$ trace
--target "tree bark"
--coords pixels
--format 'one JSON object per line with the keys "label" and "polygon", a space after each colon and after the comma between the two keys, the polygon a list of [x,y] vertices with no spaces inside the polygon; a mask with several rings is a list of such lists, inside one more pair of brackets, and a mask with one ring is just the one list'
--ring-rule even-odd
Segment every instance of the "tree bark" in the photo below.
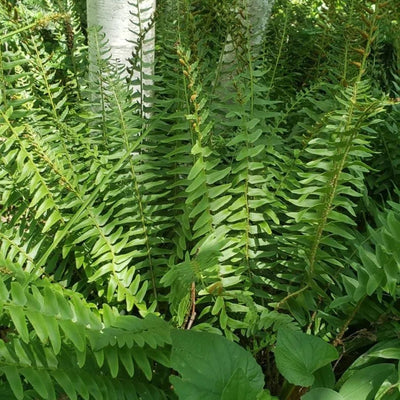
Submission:
{"label": "tree bark", "polygon": [[[260,47],[275,0],[239,0],[239,10],[232,10],[240,21],[241,31],[237,36],[248,39],[247,45],[250,46],[251,58],[255,59],[259,53]],[[240,49],[236,48],[232,35],[228,33],[223,51],[222,62],[222,68],[220,80],[220,90],[219,97],[224,98],[224,92],[232,90],[232,82],[236,72],[238,56]]]}
{"label": "tree bark", "polygon": [[[137,84],[133,85],[137,91],[141,94],[139,101],[144,103],[144,97],[146,93],[144,86],[151,83],[147,76],[152,75],[153,71],[155,42],[155,31],[152,22],[152,18],[155,12],[156,0],[138,0],[134,1],[126,0],[87,0],[87,7],[88,25],[89,31],[95,27],[101,27],[110,48],[111,60],[118,64],[122,64],[127,67],[131,66],[129,60],[134,54],[139,61],[134,69],[132,78],[133,81],[138,80]],[[90,71],[95,70],[98,56],[96,46],[93,42],[93,37],[89,32],[89,55]],[[128,71],[126,68],[123,75],[128,76]]]}
{"label": "tree bark", "polygon": [[250,24],[251,26],[250,33],[251,31],[251,38],[250,42],[253,49],[260,45],[262,41],[263,34],[265,33],[266,28],[272,9],[275,0],[246,0],[247,4]]}

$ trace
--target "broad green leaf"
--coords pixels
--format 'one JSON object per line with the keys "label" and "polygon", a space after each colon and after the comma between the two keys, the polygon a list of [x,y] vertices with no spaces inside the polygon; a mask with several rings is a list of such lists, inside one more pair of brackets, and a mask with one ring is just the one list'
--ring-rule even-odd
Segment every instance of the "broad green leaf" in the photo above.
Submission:
{"label": "broad green leaf", "polygon": [[108,263],[99,268],[89,279],[88,282],[93,282],[97,280],[104,275],[109,273],[113,271],[113,265],[112,263]]}
{"label": "broad green leaf", "polygon": [[[208,190],[207,186],[205,185],[206,184],[202,185],[195,190],[187,197],[186,202],[189,205],[195,202],[195,200],[196,200],[205,194]],[[211,197],[210,192],[211,194],[211,189],[209,192],[209,197]]]}
{"label": "broad green leaf", "polygon": [[384,278],[384,271],[380,267],[375,255],[372,253],[366,250],[362,247],[360,247],[359,252],[362,263],[368,275],[368,281],[366,291],[368,295],[372,295],[375,291],[380,285]]}
{"label": "broad green leaf", "polygon": [[115,322],[117,318],[117,314],[116,314],[114,309],[112,309],[107,303],[103,305],[103,319],[105,327],[111,327]]}
{"label": "broad green leaf", "polygon": [[269,391],[270,390],[264,390],[257,395],[257,400],[279,400],[278,397],[272,396]]}
{"label": "broad green leaf", "polygon": [[307,387],[313,385],[315,378],[314,373],[321,368],[337,358],[338,354],[335,348],[321,339],[304,333],[287,329],[280,329],[278,332],[276,349],[275,350],[275,355],[277,366],[280,372],[290,383],[301,386]]}
{"label": "broad green leaf", "polygon": [[330,389],[326,388],[315,388],[303,396],[302,395],[301,400],[344,400],[343,396],[342,396],[338,393]]}
{"label": "broad green leaf", "polygon": [[363,366],[369,363],[373,360],[377,358],[387,359],[400,360],[400,339],[392,339],[394,340],[384,341],[375,345],[365,353],[355,360],[351,366],[351,368],[346,371],[344,376],[341,380],[346,379],[351,376],[354,371],[359,369]]}
{"label": "broad green leaf", "polygon": [[221,400],[234,400],[255,399],[257,395],[258,391],[252,386],[245,373],[241,368],[237,368],[233,373],[225,387],[221,396]]}
{"label": "broad green leaf", "polygon": [[0,279],[0,300],[6,302],[8,300],[9,296],[9,292],[3,280],[4,279]]}
{"label": "broad green leaf", "polygon": [[60,314],[63,319],[73,319],[74,315],[72,310],[71,305],[67,299],[63,296],[63,294],[58,291],[55,291],[54,294],[57,301],[58,309],[58,310]]}
{"label": "broad green leaf", "polygon": [[253,118],[253,119],[247,122],[246,124],[246,128],[250,130],[254,128],[260,121],[259,119],[255,118]]}
{"label": "broad green leaf", "polygon": [[240,161],[248,157],[256,157],[259,153],[263,151],[265,146],[263,145],[259,145],[251,148],[243,147],[239,152],[236,158],[237,161]]}
{"label": "broad green leaf", "polygon": [[241,142],[246,142],[247,138],[245,134],[243,133],[242,133],[235,135],[227,144],[227,146],[232,146]]}
{"label": "broad green leaf", "polygon": [[339,392],[342,396],[344,400],[367,400],[372,399],[384,381],[393,374],[396,374],[396,369],[393,364],[381,363],[365,367],[357,371],[344,383]]}
{"label": "broad green leaf", "polygon": [[44,186],[40,186],[36,191],[31,201],[30,206],[31,207],[33,208],[42,198],[48,194],[48,193],[45,187]]}
{"label": "broad green leaf", "polygon": [[256,400],[257,396],[264,384],[264,378],[260,367],[248,352],[236,344],[219,335],[203,332],[175,330],[172,333],[172,344],[171,367],[179,373],[181,377],[171,376],[170,380],[179,398],[186,400],[217,400],[226,399],[233,393],[236,384],[235,380],[240,379],[241,385],[247,388],[246,397],[241,397],[242,400]]}
{"label": "broad green leaf", "polygon": [[335,375],[333,371],[332,367],[329,363],[323,367],[317,370],[314,374],[315,380],[313,386],[313,388],[318,388],[320,387],[333,389],[335,385]]}
{"label": "broad green leaf", "polygon": [[222,194],[222,193],[227,192],[230,187],[231,187],[231,183],[226,183],[228,184],[215,185],[209,188],[208,190],[208,194],[210,199],[216,198]]}
{"label": "broad green leaf", "polygon": [[396,339],[388,342],[379,343],[373,347],[368,351],[367,356],[371,358],[374,357],[388,359],[395,359],[400,360],[400,340]]}
{"label": "broad green leaf", "polygon": [[374,400],[398,400],[400,391],[398,385],[398,377],[394,374],[388,379],[387,379],[383,382],[375,395]]}
{"label": "broad green leaf", "polygon": [[211,314],[213,315],[217,315],[221,309],[224,305],[224,300],[222,296],[217,296],[217,298],[215,302],[213,308],[212,306]]}

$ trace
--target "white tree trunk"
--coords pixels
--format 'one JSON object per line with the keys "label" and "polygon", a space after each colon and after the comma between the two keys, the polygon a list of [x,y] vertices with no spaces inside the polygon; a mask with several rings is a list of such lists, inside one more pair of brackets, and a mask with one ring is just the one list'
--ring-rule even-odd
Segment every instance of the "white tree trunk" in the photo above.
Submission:
{"label": "white tree trunk", "polygon": [[[241,21],[241,32],[240,37],[244,37],[248,39],[252,58],[257,57],[267,25],[275,0],[241,0],[241,11],[232,9]],[[223,49],[222,60],[222,69],[219,82],[220,86],[218,97],[223,98],[226,93],[232,90],[232,83],[236,70],[238,56],[236,53],[236,49],[230,34],[227,34],[226,43]]]}
{"label": "white tree trunk", "polygon": [[[249,25],[250,27],[249,31],[250,35],[249,42],[253,56],[257,56],[257,48],[261,43],[273,5],[275,0],[243,0],[242,8],[246,14],[242,14],[233,9],[232,11],[237,13],[237,17],[243,21],[242,27],[243,31],[241,35],[243,37],[248,37],[248,33],[247,30]],[[234,48],[231,37],[229,34],[227,38],[227,43],[224,50],[225,56],[224,62],[231,64],[236,57],[234,54]]]}
{"label": "white tree trunk", "polygon": [[249,17],[251,28],[251,44],[252,48],[256,48],[257,46],[261,44],[263,35],[265,32],[266,28],[272,9],[275,0],[247,0],[247,4]]}
{"label": "white tree trunk", "polygon": [[[138,79],[139,83],[136,85],[136,90],[140,92],[140,98],[142,102],[146,94],[143,85],[152,83],[145,77],[153,74],[152,66],[154,62],[155,34],[154,25],[149,29],[152,17],[155,11],[156,0],[87,0],[87,9],[88,27],[90,32],[91,28],[100,26],[108,41],[111,53],[111,60],[115,62],[126,66],[130,66],[128,60],[134,53],[139,52],[140,64],[133,74],[133,80]],[[98,56],[95,44],[93,42],[93,36],[89,34],[89,53],[90,71],[96,70],[96,61]],[[139,40],[143,40],[143,45],[137,50]],[[143,62],[146,66],[141,66]],[[126,70],[125,75],[129,75]]]}

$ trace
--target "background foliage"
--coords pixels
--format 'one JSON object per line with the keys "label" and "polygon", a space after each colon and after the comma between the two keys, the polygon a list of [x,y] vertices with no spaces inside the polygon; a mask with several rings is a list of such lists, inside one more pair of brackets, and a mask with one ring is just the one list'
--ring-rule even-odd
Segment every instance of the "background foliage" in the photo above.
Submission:
{"label": "background foliage", "polygon": [[[156,57],[152,75],[145,75],[142,47],[146,32],[140,34],[126,79],[122,67],[107,61],[108,46],[100,30],[87,31],[81,15],[82,3],[68,0],[24,2],[1,0],[0,67],[0,158],[1,334],[0,349],[1,395],[6,398],[29,399],[133,399],[273,399],[312,399],[392,400],[399,398],[399,314],[398,307],[400,207],[399,202],[399,10],[394,3],[378,0],[276,1],[265,32],[252,25],[251,10],[245,1],[162,1],[156,10]],[[97,45],[98,62],[88,75],[87,39],[89,34]],[[141,4],[133,2],[132,13],[140,12]]]}

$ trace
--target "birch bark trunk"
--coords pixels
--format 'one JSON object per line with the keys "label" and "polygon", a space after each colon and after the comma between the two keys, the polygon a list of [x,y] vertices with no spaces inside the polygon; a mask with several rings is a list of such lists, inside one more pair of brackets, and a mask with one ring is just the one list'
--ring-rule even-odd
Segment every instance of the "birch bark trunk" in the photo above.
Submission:
{"label": "birch bark trunk", "polygon": [[[275,0],[240,0],[236,3],[239,9],[232,9],[236,16],[240,20],[241,32],[236,35],[242,38],[246,38],[248,42],[247,44],[250,48],[251,58],[255,59],[259,52],[268,22]],[[222,55],[222,66],[219,81],[219,89],[217,89],[218,97],[225,98],[227,93],[232,92],[233,88],[232,83],[237,71],[238,52],[240,51],[235,44],[231,34],[227,34],[226,40]]]}
{"label": "birch bark trunk", "polygon": [[[244,14],[238,12],[237,16],[241,21],[243,33],[239,36],[241,36],[249,39],[249,44],[252,50],[252,55],[254,58],[257,54],[258,47],[262,42],[262,37],[265,32],[268,20],[275,0],[243,0],[241,9],[244,11]],[[227,43],[224,50],[225,57],[227,57],[223,60],[230,64],[235,58],[234,51],[234,46],[232,42],[232,38],[229,33],[227,39]]]}
{"label": "birch bark trunk", "polygon": [[[154,25],[151,26],[151,20],[154,14],[156,5],[156,0],[136,0],[136,2],[131,0],[87,0],[87,14],[89,32],[91,28],[100,26],[108,41],[111,53],[111,60],[127,67],[130,66],[128,59],[134,54],[138,52],[139,64],[133,74],[133,81],[137,80],[138,84],[134,85],[136,91],[140,92],[140,102],[144,102],[145,91],[143,87],[151,82],[146,76],[152,75],[153,71],[155,43],[155,32]],[[96,61],[98,56],[93,36],[89,34],[89,56],[90,70],[96,70]],[[129,74],[125,68],[125,77]],[[141,40],[141,46],[138,45]]]}
{"label": "birch bark trunk", "polygon": [[261,44],[263,35],[264,35],[267,25],[272,9],[275,0],[246,0],[247,6],[250,25],[251,26],[250,31],[251,37],[250,42],[253,49],[255,49]]}

